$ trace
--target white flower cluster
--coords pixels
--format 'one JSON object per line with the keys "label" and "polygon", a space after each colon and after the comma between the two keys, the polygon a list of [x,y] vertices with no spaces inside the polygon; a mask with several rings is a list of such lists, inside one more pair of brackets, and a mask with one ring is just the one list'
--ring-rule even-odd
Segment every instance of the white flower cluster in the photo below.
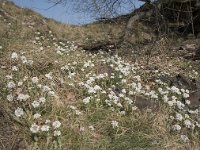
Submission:
{"label": "white flower cluster", "polygon": [[[24,55],[21,56],[15,52],[14,51],[11,55],[11,65],[14,64],[16,65],[11,67],[12,75],[7,75],[6,77],[8,81],[7,82],[7,88],[9,92],[7,96],[6,95],[7,100],[11,103],[15,103],[17,107],[14,112],[15,116],[19,118],[28,119],[28,121],[34,121],[30,127],[30,132],[34,134],[42,132],[47,132],[52,131],[52,136],[60,136],[62,132],[58,129],[62,126],[61,125],[60,121],[56,120],[57,121],[52,122],[52,126],[50,125],[48,119],[42,126],[41,120],[43,120],[42,111],[41,107],[44,107],[46,104],[46,100],[56,95],[54,91],[48,85],[44,85],[40,84],[40,80],[37,76],[29,77],[25,76],[21,79],[17,78],[20,77],[20,71],[22,64],[32,65],[32,61],[27,59]],[[52,80],[53,78],[52,72],[49,73],[44,76],[49,80]],[[35,91],[39,94],[32,94],[32,92],[36,92]],[[37,124],[38,120],[40,120],[40,125]],[[31,104],[32,108],[30,109]],[[25,107],[28,106],[28,108]],[[29,94],[24,94],[27,93]],[[41,95],[40,97],[38,96]]]}

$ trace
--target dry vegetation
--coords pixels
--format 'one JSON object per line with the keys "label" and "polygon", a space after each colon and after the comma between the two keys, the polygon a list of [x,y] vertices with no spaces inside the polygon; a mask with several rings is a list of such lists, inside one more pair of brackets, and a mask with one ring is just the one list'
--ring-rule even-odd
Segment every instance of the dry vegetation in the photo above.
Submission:
{"label": "dry vegetation", "polygon": [[170,40],[163,39],[147,47],[125,47],[126,51],[122,48],[113,52],[105,52],[101,51],[92,53],[81,49],[78,45],[118,38],[124,27],[118,25],[98,23],[91,24],[83,26],[74,26],[66,25],[47,19],[29,10],[19,8],[10,3],[2,1],[0,5],[0,102],[0,110],[1,124],[0,131],[0,149],[33,150],[39,149],[44,150],[66,150],[73,149],[88,150],[92,149],[97,150],[135,150],[158,150],[162,149],[171,150],[199,149],[199,118],[197,110],[191,108],[188,99],[188,90],[170,86],[160,80],[160,76],[173,76],[178,72],[194,78],[198,80],[199,76],[198,72],[199,62],[187,61],[180,57],[180,52],[174,51],[169,49],[171,44]]}

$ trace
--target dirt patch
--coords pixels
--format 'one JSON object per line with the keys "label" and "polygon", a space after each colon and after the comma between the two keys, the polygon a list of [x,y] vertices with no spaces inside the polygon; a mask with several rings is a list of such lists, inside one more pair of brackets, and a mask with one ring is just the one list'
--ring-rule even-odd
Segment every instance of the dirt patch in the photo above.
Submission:
{"label": "dirt patch", "polygon": [[20,138],[20,132],[16,125],[15,127],[13,120],[12,122],[12,120],[10,116],[6,111],[2,105],[0,105],[0,138],[0,150],[24,150],[29,149],[26,147],[28,146],[24,144],[27,143],[22,139],[24,138]]}

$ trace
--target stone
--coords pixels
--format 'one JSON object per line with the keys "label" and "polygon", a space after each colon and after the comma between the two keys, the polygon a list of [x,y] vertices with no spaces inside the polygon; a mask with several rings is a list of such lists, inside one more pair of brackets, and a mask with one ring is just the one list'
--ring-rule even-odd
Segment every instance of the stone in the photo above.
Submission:
{"label": "stone", "polygon": [[197,90],[197,91],[190,93],[190,95],[189,99],[190,103],[189,107],[192,108],[198,108],[200,105],[200,90]]}
{"label": "stone", "polygon": [[142,111],[143,110],[148,110],[146,109],[154,110],[152,111],[158,110],[158,103],[157,103],[154,101],[146,98],[142,96],[136,96],[135,99],[135,105],[138,109]]}

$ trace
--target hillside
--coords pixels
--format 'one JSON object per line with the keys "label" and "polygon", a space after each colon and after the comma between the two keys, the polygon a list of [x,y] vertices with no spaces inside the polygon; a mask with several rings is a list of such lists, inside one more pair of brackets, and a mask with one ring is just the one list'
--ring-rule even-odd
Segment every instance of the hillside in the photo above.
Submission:
{"label": "hillside", "polygon": [[[125,20],[130,20],[132,16],[105,22],[97,22],[83,26],[66,25],[44,17],[28,9],[18,7],[12,3],[1,0],[0,5],[0,117],[0,150],[7,150],[76,150],[161,150],[198,150],[200,146],[200,121],[199,116],[200,82],[199,39],[188,35],[180,36],[171,32],[173,36],[161,36],[157,38],[151,27],[141,20],[134,22],[134,30],[130,37],[125,34],[120,46],[119,41],[126,30]],[[146,11],[145,6],[135,12]]]}

